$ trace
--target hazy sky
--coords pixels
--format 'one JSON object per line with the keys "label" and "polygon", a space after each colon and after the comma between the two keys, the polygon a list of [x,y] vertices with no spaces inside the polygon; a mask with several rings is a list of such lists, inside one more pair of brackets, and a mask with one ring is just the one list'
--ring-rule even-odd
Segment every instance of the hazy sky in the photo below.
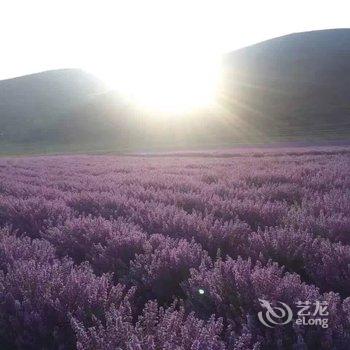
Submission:
{"label": "hazy sky", "polygon": [[66,0],[22,1],[14,0],[0,1],[0,30],[1,36],[0,79],[54,68],[71,67],[81,67],[101,76],[112,75],[116,78],[129,73],[141,65],[144,71],[149,65],[157,66],[163,61],[174,62],[189,61],[198,62],[202,56],[209,60],[222,52],[228,51],[266,39],[293,32],[327,28],[350,27],[349,6],[346,1],[313,1],[307,0],[223,1],[218,0],[208,1],[174,0],[112,1]]}

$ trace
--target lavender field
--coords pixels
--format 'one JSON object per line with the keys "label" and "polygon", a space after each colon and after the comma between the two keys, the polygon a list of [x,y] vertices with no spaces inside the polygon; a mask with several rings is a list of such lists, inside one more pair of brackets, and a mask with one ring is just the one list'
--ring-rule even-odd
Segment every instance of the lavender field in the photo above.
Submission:
{"label": "lavender field", "polygon": [[[0,349],[169,350],[350,349],[350,148],[312,148],[235,152],[128,157],[106,156],[54,156],[0,159]],[[325,302],[328,306],[328,328],[317,325],[298,325],[294,321],[270,328],[260,322],[258,315],[263,309],[259,299],[267,300],[276,306],[280,301],[288,305],[296,316],[298,301]]]}

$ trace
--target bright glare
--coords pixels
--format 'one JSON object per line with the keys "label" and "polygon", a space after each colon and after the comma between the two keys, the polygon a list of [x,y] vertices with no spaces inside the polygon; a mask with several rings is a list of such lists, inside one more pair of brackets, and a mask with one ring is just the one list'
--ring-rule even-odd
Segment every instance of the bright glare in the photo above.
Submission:
{"label": "bright glare", "polygon": [[60,0],[3,1],[0,14],[0,30],[3,34],[1,43],[2,51],[0,70],[0,79],[52,69],[67,68],[82,68],[102,78],[121,93],[144,107],[154,110],[178,112],[209,106],[215,98],[215,91],[219,65],[218,58],[223,53],[266,39],[293,32],[317,29],[349,26],[348,3],[344,0],[321,1],[315,0],[297,0],[286,2],[275,0],[256,1],[206,0]]}
{"label": "bright glare", "polygon": [[137,105],[147,110],[159,112],[169,112],[175,114],[193,111],[197,109],[209,107],[215,104],[216,95],[219,76],[220,64],[218,57],[213,57],[210,53],[192,52],[186,54],[179,48],[170,52],[164,53],[156,50],[142,56],[142,60],[138,62],[128,60],[118,67],[113,64],[105,66],[103,72],[97,67],[91,71],[97,71],[99,76],[113,89],[117,90],[125,97]]}

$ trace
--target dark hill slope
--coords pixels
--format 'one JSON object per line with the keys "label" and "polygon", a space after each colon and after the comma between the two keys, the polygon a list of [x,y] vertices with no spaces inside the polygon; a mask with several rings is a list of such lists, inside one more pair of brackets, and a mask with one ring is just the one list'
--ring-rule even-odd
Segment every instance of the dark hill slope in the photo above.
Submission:
{"label": "dark hill slope", "polygon": [[334,29],[293,34],[269,40],[228,54],[224,59],[225,73],[225,78],[222,101],[234,113],[247,124],[268,134],[281,134],[286,136],[301,135],[315,135],[336,136],[349,135],[350,125],[350,29]]}
{"label": "dark hill slope", "polygon": [[103,84],[94,77],[81,70],[75,69],[63,69],[43,72],[17,78],[0,81],[0,130],[2,139],[11,142],[35,142],[45,139],[50,140],[55,132],[55,128],[60,119],[66,119],[66,116],[70,114],[72,110],[79,108],[87,103],[87,101],[104,90]]}

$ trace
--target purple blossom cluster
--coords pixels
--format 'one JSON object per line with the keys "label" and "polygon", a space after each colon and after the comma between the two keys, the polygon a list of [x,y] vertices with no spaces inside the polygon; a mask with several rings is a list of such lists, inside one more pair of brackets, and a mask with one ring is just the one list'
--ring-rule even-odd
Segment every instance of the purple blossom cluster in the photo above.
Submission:
{"label": "purple blossom cluster", "polygon": [[[240,154],[226,152],[169,154],[151,156],[61,156],[0,159],[0,349],[159,350],[350,349],[350,148],[335,148],[317,149],[254,150]],[[258,299],[286,303],[296,313],[296,301],[328,302],[329,328],[292,323],[269,328],[259,322],[258,313],[263,310]]]}

